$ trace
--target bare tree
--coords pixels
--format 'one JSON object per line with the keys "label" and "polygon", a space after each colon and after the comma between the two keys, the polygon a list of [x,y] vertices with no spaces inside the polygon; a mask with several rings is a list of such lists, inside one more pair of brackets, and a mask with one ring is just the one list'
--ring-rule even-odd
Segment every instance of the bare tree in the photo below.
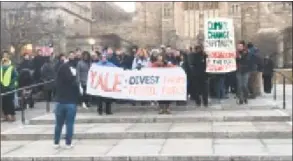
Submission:
{"label": "bare tree", "polygon": [[[30,5],[36,2],[24,2],[16,8],[8,8],[1,7],[1,47],[5,46],[12,46],[15,50],[16,55],[16,59],[19,60],[21,50],[24,45],[29,44],[36,44],[38,41],[46,39],[53,39],[57,35],[61,35],[64,33],[64,29],[63,20],[58,18],[54,19],[56,20],[48,19],[46,13],[44,9],[41,5],[37,3],[37,5],[32,7]],[[8,3],[14,3],[12,2],[5,2]]]}

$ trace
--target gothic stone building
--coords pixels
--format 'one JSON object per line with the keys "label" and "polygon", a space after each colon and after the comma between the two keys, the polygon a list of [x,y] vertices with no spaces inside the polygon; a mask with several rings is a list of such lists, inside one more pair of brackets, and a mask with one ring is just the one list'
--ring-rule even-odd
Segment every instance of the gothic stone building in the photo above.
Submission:
{"label": "gothic stone building", "polygon": [[[149,45],[154,46],[160,44],[165,44],[182,48],[186,48],[195,44],[203,41],[204,20],[208,18],[221,17],[226,17],[233,18],[234,22],[235,36],[235,40],[239,40],[241,39],[254,42],[261,50],[263,55],[269,55],[273,53],[279,53],[279,62],[282,64],[290,64],[290,62],[285,63],[280,59],[286,54],[286,60],[292,60],[292,39],[288,35],[292,34],[292,7],[291,2],[136,2],[136,25],[139,32],[138,37],[142,38],[138,42],[143,45]],[[273,35],[270,37],[267,35]]]}

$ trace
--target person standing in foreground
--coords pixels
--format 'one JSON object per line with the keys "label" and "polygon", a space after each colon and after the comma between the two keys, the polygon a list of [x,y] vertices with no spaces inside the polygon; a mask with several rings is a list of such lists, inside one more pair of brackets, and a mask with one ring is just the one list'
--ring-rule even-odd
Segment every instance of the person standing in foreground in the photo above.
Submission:
{"label": "person standing in foreground", "polygon": [[80,93],[78,84],[76,80],[76,70],[72,67],[70,65],[67,61],[66,63],[62,64],[59,69],[57,74],[56,81],[56,99],[55,118],[56,120],[54,138],[54,146],[55,148],[59,148],[60,139],[64,122],[66,125],[66,148],[71,148],[72,146],[72,139],[73,135],[77,104],[79,99]]}

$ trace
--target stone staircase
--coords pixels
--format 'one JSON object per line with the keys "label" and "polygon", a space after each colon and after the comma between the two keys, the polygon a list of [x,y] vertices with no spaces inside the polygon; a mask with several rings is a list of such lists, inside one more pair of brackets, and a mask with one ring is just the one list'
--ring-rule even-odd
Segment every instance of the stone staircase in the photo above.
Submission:
{"label": "stone staircase", "polygon": [[[292,126],[291,117],[273,105],[259,104],[252,103],[248,106],[238,106],[235,104],[227,103],[214,105],[209,108],[194,108],[191,104],[185,107],[181,107],[173,105],[172,115],[158,115],[155,107],[138,106],[134,107],[130,105],[116,105],[113,107],[114,115],[108,116],[99,116],[94,108],[86,110],[84,109],[79,109],[76,119],[74,145],[74,149],[66,149],[62,147],[59,149],[53,149],[54,115],[49,114],[35,118],[29,121],[28,125],[1,132],[1,161],[118,161],[292,161]],[[61,145],[64,145],[64,139]]]}

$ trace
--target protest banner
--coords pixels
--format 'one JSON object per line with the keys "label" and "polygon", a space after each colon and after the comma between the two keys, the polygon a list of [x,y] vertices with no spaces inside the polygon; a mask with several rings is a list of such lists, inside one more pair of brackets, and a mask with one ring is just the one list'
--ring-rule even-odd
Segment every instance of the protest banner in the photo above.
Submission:
{"label": "protest banner", "polygon": [[126,71],[120,68],[116,67],[107,67],[92,65],[89,71],[87,85],[87,93],[91,95],[106,97],[117,99],[144,100],[154,101],[159,100],[186,100],[187,83],[185,72],[180,67],[168,68],[146,68],[139,70],[134,70]]}
{"label": "protest banner", "polygon": [[205,51],[208,55],[207,62],[206,72],[213,73],[222,73],[231,72],[236,70],[236,52],[234,36],[234,31],[233,20],[229,18],[208,18],[210,19],[206,19],[204,26],[205,28],[204,33]]}

